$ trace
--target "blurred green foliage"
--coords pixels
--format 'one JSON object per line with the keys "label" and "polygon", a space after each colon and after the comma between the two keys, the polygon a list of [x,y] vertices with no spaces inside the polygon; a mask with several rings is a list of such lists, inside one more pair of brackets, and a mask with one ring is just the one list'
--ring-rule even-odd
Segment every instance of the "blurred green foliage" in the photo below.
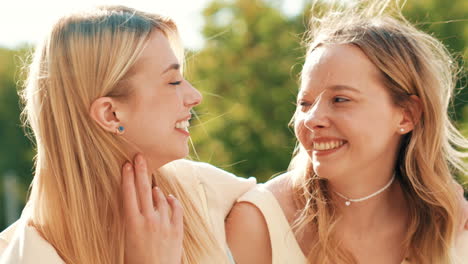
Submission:
{"label": "blurred green foliage", "polygon": [[294,110],[295,97],[298,85],[296,79],[301,67],[301,57],[305,54],[300,46],[301,34],[305,29],[304,22],[301,16],[291,18],[286,16],[268,3],[261,1],[242,0],[229,2],[216,1],[204,10],[205,24],[203,33],[207,40],[205,47],[188,58],[188,78],[204,94],[204,103],[196,109],[201,121],[192,130],[194,144],[200,160],[209,162],[240,175],[254,175],[261,181],[266,181],[272,174],[286,169],[294,144],[294,134],[287,124]]}
{"label": "blurred green foliage", "polygon": [[[304,51],[300,43],[307,24],[306,6],[298,16],[288,16],[280,10],[281,0],[214,0],[204,11],[205,25],[203,31],[206,42],[204,48],[189,53],[187,57],[187,77],[204,95],[204,103],[196,109],[199,119],[193,123],[192,137],[195,148],[192,158],[208,162],[242,176],[256,176],[261,183],[275,174],[287,168],[295,142],[294,134],[288,125],[295,108],[294,104],[298,86],[298,77],[303,61]],[[33,147],[25,136],[20,120],[20,109],[17,90],[23,78],[21,74],[22,60],[27,57],[28,47],[23,47],[13,50],[0,48],[0,207],[0,231],[8,224],[6,218],[6,189],[13,197],[7,198],[18,200],[21,208],[26,197],[27,188],[32,179]],[[468,61],[468,1],[454,0],[449,3],[438,0],[408,1],[404,9],[405,15],[422,29],[433,34],[444,42],[452,53],[458,54],[458,62]],[[461,72],[460,90],[454,102],[453,115],[459,126],[468,132],[468,89],[461,90],[467,83],[468,66],[464,65]],[[5,185],[5,175],[16,175],[18,179],[13,190]]]}
{"label": "blurred green foliage", "polygon": [[[297,16],[286,16],[277,7],[281,1],[241,0],[217,0],[204,10],[205,26],[203,33],[207,42],[203,49],[189,56],[189,78],[197,88],[204,92],[204,103],[196,109],[201,118],[198,126],[192,129],[194,144],[200,160],[209,162],[243,176],[255,176],[262,182],[270,178],[273,174],[283,171],[287,168],[295,142],[294,135],[288,125],[294,111],[295,98],[298,88],[298,75],[303,62],[304,50],[300,43],[307,24],[307,7]],[[451,1],[451,5],[435,0],[409,1],[403,9],[406,17],[420,28],[433,34],[444,42],[452,53],[458,56],[460,64],[468,59],[468,1]],[[468,121],[467,109],[468,91],[464,89],[458,93],[454,105],[453,115],[460,125]],[[459,88],[465,87],[467,82],[466,75],[468,67],[463,67],[460,76]]]}
{"label": "blurred green foliage", "polygon": [[[25,136],[24,130],[20,120],[20,105],[17,92],[17,88],[23,79],[22,71],[23,59],[27,58],[27,47],[23,47],[13,50],[0,48],[0,151],[0,205],[2,209],[7,207],[6,203],[7,199],[5,192],[8,191],[8,199],[11,201],[17,201],[20,210],[26,198],[26,192],[32,177],[32,162],[34,154],[31,142]],[[5,210],[0,210],[0,229],[6,226],[7,222]],[[7,186],[6,180],[7,174],[11,177],[17,176],[15,182]],[[19,216],[19,211],[15,213]]]}

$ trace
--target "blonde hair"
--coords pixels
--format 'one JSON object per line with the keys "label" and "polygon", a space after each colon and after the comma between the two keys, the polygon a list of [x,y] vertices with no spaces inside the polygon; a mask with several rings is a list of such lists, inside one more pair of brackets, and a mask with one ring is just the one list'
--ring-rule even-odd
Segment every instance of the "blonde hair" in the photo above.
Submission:
{"label": "blonde hair", "polygon": [[[398,1],[360,1],[354,6],[326,6],[327,12],[320,12],[318,5],[314,4],[307,43],[307,56],[319,46],[329,44],[347,44],[359,47],[379,70],[382,82],[386,87],[395,105],[407,108],[411,105],[410,95],[417,95],[421,101],[422,114],[413,131],[402,138],[395,170],[409,205],[409,223],[407,235],[404,243],[406,256],[410,256],[412,263],[451,263],[450,249],[453,245],[459,213],[459,207],[452,175],[457,172],[468,173],[467,164],[462,161],[467,156],[468,142],[457,130],[448,118],[448,108],[456,82],[456,66],[448,51],[438,40],[412,26],[402,15]],[[303,146],[299,144],[296,148],[294,156],[289,168],[295,175],[293,187],[298,208],[303,208],[294,226],[296,234],[300,236],[305,228],[311,228],[317,242],[308,255],[308,263],[356,263],[354,256],[338,244],[334,228],[339,220],[339,213],[331,202],[327,181],[318,177],[313,171],[310,160]]]}
{"label": "blonde hair", "polygon": [[[56,250],[66,263],[94,263],[107,264],[124,263],[124,225],[121,201],[121,165],[131,158],[123,151],[126,143],[120,136],[107,132],[90,118],[89,109],[95,99],[105,96],[125,99],[132,92],[125,79],[132,73],[132,68],[145,46],[152,30],[160,30],[169,40],[181,59],[182,54],[176,26],[170,19],[121,6],[105,6],[63,17],[56,22],[43,44],[36,49],[34,58],[29,69],[29,75],[22,95],[25,105],[24,114],[33,132],[37,150],[35,173],[29,200],[30,214],[30,223]],[[222,262],[224,254],[191,196],[174,177],[168,177],[161,173],[155,173],[152,178],[166,194],[174,194],[184,207],[184,234],[182,263],[193,263]]]}

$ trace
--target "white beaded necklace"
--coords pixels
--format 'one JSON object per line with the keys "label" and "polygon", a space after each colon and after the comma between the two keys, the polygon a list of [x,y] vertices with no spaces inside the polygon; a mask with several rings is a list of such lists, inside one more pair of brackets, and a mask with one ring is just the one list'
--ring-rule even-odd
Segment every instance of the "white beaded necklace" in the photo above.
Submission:
{"label": "white beaded necklace", "polygon": [[394,173],[391,179],[384,187],[377,191],[367,196],[361,198],[355,199],[351,199],[338,192],[335,191],[336,194],[345,200],[345,204],[346,206],[350,206],[351,202],[361,202],[376,196],[386,190],[393,182],[395,178],[395,174]]}

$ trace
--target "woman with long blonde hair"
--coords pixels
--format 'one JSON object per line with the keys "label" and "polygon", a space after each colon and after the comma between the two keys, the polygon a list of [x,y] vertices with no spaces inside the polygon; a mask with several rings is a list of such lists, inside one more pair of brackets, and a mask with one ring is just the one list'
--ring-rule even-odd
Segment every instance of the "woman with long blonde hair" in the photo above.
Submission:
{"label": "woman with long blonde hair", "polygon": [[455,86],[457,69],[454,60],[440,41],[417,29],[405,20],[398,5],[388,1],[359,1],[358,5],[328,9],[323,15],[313,8],[310,33],[293,122],[299,143],[288,172],[249,192],[239,199],[228,217],[226,227],[228,242],[237,263],[311,263],[315,264],[360,263],[394,264],[399,263],[468,263],[468,234],[459,229],[460,208],[453,177],[457,172],[465,176],[468,172],[466,161],[468,142],[457,130],[450,120],[448,110]]}
{"label": "woman with long blonde hair", "polygon": [[[255,184],[253,180],[241,180],[209,165],[184,160],[168,163],[188,155],[189,122],[191,109],[202,101],[200,93],[185,80],[182,74],[183,64],[183,52],[175,24],[170,19],[121,6],[104,6],[64,16],[54,24],[43,43],[36,49],[23,93],[25,118],[31,128],[37,150],[34,178],[28,203],[19,221],[0,235],[1,263],[95,263],[104,264],[129,263],[176,263],[223,263],[227,261],[224,236],[224,218],[237,197]],[[132,162],[135,155],[134,167],[148,172],[146,178],[133,174]],[[147,241],[138,240],[142,230],[146,232]],[[145,243],[153,245],[149,250],[142,250]],[[123,170],[128,177],[121,178],[121,169],[124,162]],[[148,162],[143,161],[141,153],[147,157]]]}

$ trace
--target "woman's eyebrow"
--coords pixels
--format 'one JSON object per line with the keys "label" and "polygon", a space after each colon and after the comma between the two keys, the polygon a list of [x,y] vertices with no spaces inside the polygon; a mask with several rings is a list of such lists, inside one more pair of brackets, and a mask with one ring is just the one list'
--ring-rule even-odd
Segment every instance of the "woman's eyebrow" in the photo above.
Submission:
{"label": "woman's eyebrow", "polygon": [[172,64],[161,73],[164,74],[171,70],[179,70],[180,68],[180,64],[176,63],[174,63]]}
{"label": "woman's eyebrow", "polygon": [[353,87],[346,85],[334,85],[330,87],[329,86],[330,90],[337,91],[351,91],[357,93],[361,93],[361,91]]}

